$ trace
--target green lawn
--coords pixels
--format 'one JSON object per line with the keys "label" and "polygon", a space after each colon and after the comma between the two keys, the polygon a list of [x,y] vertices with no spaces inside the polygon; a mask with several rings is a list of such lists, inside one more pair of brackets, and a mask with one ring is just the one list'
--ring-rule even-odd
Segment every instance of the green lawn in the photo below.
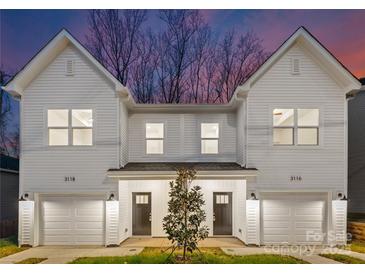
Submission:
{"label": "green lawn", "polygon": [[[225,254],[220,248],[201,248],[202,253],[196,252],[190,255],[188,263],[195,264],[295,264],[308,263],[290,256],[285,256],[270,254],[239,256],[233,256]],[[164,252],[159,248],[145,248],[141,253],[137,255],[118,257],[85,257],[79,258],[70,263],[75,264],[158,264],[175,263],[177,262],[176,258],[182,255],[180,251],[173,255],[168,259],[169,252]]]}
{"label": "green lawn", "polygon": [[4,238],[0,239],[0,258],[5,257],[10,255],[24,250],[28,248],[23,247],[19,248],[17,244],[17,240],[15,236],[11,236],[13,237]]}
{"label": "green lawn", "polygon": [[328,258],[345,264],[365,264],[365,261],[351,256],[340,254],[320,254],[320,256]]}
{"label": "green lawn", "polygon": [[356,252],[363,253],[365,253],[365,242],[359,241],[352,241],[352,243],[347,246],[346,249]]}
{"label": "green lawn", "polygon": [[28,258],[21,261],[15,263],[17,264],[38,264],[43,261],[47,259],[48,258]]}

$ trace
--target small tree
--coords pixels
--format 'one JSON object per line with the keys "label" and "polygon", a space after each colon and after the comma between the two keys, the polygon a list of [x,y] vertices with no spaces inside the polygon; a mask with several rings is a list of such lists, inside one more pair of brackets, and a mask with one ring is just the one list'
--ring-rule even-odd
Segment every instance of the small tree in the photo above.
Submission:
{"label": "small tree", "polygon": [[206,220],[206,215],[202,207],[205,203],[203,197],[200,186],[191,186],[192,181],[195,179],[196,171],[194,170],[182,168],[177,171],[177,179],[170,182],[170,191],[169,193],[170,199],[168,203],[168,214],[163,220],[163,228],[168,235],[168,239],[172,241],[172,254],[178,246],[183,248],[183,255],[182,260],[186,262],[186,253],[189,252],[191,253],[199,247],[197,247],[198,241],[205,239],[208,235],[208,227],[200,225]]}

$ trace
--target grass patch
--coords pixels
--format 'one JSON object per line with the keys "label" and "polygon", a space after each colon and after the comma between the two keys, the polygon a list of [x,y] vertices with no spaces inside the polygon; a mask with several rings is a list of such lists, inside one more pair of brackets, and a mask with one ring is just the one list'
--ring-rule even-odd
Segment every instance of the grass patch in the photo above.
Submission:
{"label": "grass patch", "polygon": [[[273,254],[250,255],[244,256],[233,256],[225,254],[220,248],[202,248],[201,253],[197,251],[190,255],[187,263],[194,264],[293,264],[308,263],[290,256],[284,256]],[[169,252],[163,252],[163,250],[159,248],[145,248],[140,254],[128,256],[102,257],[85,257],[79,258],[71,262],[73,264],[171,264],[179,262],[178,258],[181,256],[182,252],[178,251],[169,258]]]}
{"label": "grass patch", "polygon": [[348,250],[355,251],[353,252],[365,253],[365,242],[359,241],[352,241],[351,244],[347,245],[345,249]]}
{"label": "grass patch", "polygon": [[365,261],[351,256],[340,254],[320,254],[320,256],[330,259],[346,264],[365,264]]}
{"label": "grass patch", "polygon": [[18,247],[17,240],[16,236],[10,236],[12,237],[4,238],[0,239],[0,258],[8,256],[19,252],[28,249],[25,247]]}
{"label": "grass patch", "polygon": [[21,261],[15,263],[17,264],[38,264],[45,260],[47,260],[47,258],[28,258]]}

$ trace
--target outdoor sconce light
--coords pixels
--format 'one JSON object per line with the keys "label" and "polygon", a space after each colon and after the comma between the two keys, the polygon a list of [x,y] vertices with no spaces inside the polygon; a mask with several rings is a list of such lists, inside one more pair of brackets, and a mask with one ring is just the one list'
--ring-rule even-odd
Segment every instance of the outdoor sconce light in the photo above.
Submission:
{"label": "outdoor sconce light", "polygon": [[112,192],[109,196],[108,201],[114,201],[115,196]]}
{"label": "outdoor sconce light", "polygon": [[249,195],[251,196],[251,200],[257,200],[256,194],[253,192]]}
{"label": "outdoor sconce light", "polygon": [[19,201],[27,201],[29,196],[29,194],[28,193],[24,193],[20,198]]}
{"label": "outdoor sconce light", "polygon": [[338,200],[342,200],[344,196],[342,192],[339,192],[337,195]]}
{"label": "outdoor sconce light", "polygon": [[343,201],[347,201],[348,200],[346,196],[347,195],[344,195],[341,200]]}

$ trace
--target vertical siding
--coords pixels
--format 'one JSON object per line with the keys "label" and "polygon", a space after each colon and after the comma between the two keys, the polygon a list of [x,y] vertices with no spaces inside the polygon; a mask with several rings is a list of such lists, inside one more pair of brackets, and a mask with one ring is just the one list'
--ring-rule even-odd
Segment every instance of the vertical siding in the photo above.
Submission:
{"label": "vertical siding", "polygon": [[[312,189],[321,188],[329,188],[344,191],[345,185],[345,115],[345,94],[336,83],[299,45],[295,45],[267,71],[265,75],[255,83],[248,96],[248,166],[258,168],[260,172],[257,181],[259,188],[274,188],[289,189],[308,188]],[[316,147],[282,147],[272,145],[272,109],[277,108],[320,108],[320,146]],[[301,69],[300,75],[291,75],[291,60],[294,56],[300,59]],[[289,178],[293,175],[299,175],[303,178],[302,182],[290,183]]]}
{"label": "vertical siding", "polygon": [[[135,113],[129,115],[129,162],[136,162],[175,161],[209,161],[213,162],[226,161],[234,162],[237,160],[236,155],[236,113],[210,113],[206,114],[200,113]],[[160,122],[164,123],[164,155],[146,155],[145,138],[145,122]],[[200,124],[205,122],[212,123],[216,122],[220,124],[219,141],[219,154],[211,155],[202,155],[200,146],[201,142],[200,129]]]}
{"label": "vertical siding", "polygon": [[236,117],[237,125],[237,145],[236,143],[237,149],[237,163],[243,166],[243,165],[247,164],[244,162],[246,161],[245,156],[245,129],[246,123],[245,106],[245,102],[242,102],[239,106],[237,110],[237,119]]}
{"label": "vertical siding", "polygon": [[120,134],[121,138],[120,153],[121,153],[120,158],[120,165],[123,166],[127,164],[128,162],[128,112],[127,108],[123,102],[121,102],[120,105]]}
{"label": "vertical siding", "polygon": [[348,114],[349,125],[348,129],[349,159],[349,163],[348,167],[349,173],[349,182],[348,192],[349,204],[348,202],[349,212],[358,213],[365,213],[365,174],[365,98],[365,92],[361,92],[353,99],[348,102]]}
{"label": "vertical siding", "polygon": [[[103,182],[105,178],[105,172],[110,168],[117,167],[119,159],[118,105],[118,101],[112,86],[76,48],[69,46],[33,81],[25,91],[22,100],[22,161],[21,172],[24,183],[24,191],[58,191],[92,190],[109,188]],[[94,143],[93,147],[77,147],[73,146],[63,147],[49,147],[48,143],[46,114],[48,108],[93,108],[94,131]],[[65,76],[65,61],[72,58],[75,62],[75,74],[71,76]],[[64,182],[64,176],[76,176],[76,182]]]}

